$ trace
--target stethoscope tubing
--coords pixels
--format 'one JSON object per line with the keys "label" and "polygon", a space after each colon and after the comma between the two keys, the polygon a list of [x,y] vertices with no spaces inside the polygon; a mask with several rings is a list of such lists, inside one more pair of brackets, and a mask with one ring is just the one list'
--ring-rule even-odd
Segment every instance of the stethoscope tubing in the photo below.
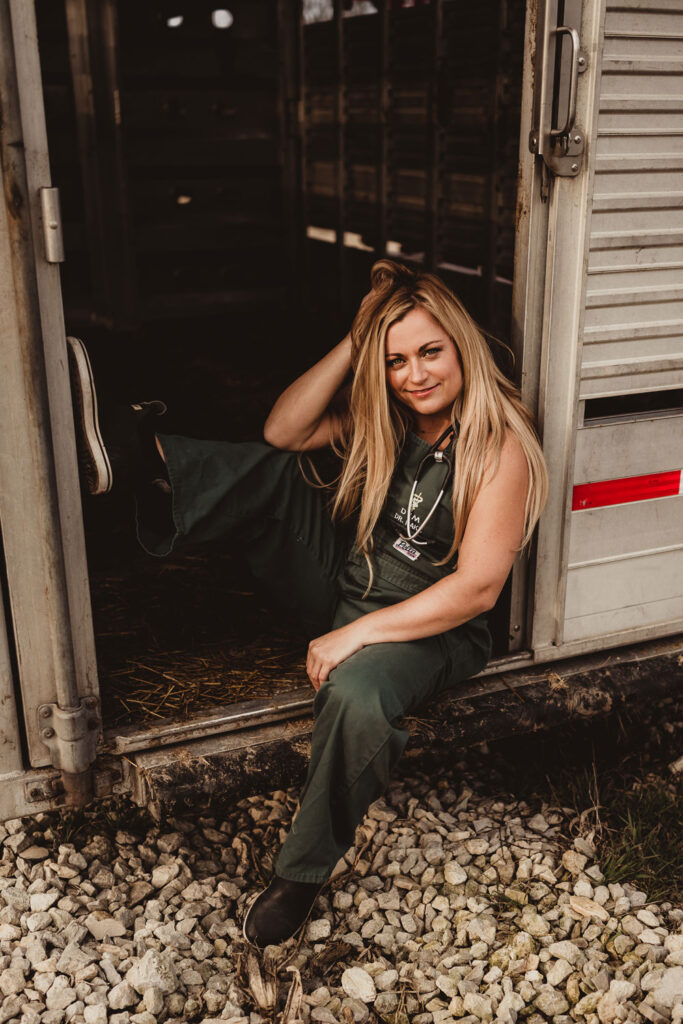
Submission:
{"label": "stethoscope tubing", "polygon": [[[440,447],[446,438],[452,435],[454,442],[457,436],[454,426],[450,425],[437,439],[419,463],[412,485],[407,509],[405,535],[399,534],[402,539],[413,544],[424,546],[431,542],[425,540],[421,541],[417,539],[433,516],[439,504],[454,473],[454,457],[452,452],[450,459]],[[429,512],[412,534],[410,520],[416,490],[426,462],[431,459],[439,463],[446,463],[446,475],[439,493]]]}

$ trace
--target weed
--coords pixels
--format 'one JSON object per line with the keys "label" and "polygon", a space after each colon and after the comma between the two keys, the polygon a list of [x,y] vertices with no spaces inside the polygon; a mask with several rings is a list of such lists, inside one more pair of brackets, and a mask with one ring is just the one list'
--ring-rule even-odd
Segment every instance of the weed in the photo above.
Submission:
{"label": "weed", "polygon": [[609,805],[607,821],[600,841],[601,867],[608,882],[616,883],[626,881],[636,884],[654,901],[665,900],[679,903],[683,898],[683,778],[668,783],[655,777],[649,777],[626,793],[613,794]]}

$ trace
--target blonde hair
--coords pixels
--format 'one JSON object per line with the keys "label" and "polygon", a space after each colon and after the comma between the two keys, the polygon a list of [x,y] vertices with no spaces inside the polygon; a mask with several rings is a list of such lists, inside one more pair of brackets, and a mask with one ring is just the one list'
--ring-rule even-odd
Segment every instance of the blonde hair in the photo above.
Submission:
{"label": "blonde hair", "polygon": [[357,513],[356,545],[368,560],[372,545],[372,534],[386,500],[396,463],[412,420],[411,413],[394,398],[387,384],[385,347],[388,330],[416,306],[426,310],[450,337],[459,354],[463,375],[463,386],[452,409],[452,421],[457,433],[453,494],[454,541],[442,564],[452,559],[460,545],[475,498],[486,475],[495,473],[507,430],[511,430],[523,449],[529,472],[522,548],[528,543],[547,497],[547,473],[531,415],[522,403],[517,389],[498,369],[483,334],[454,294],[435,275],[412,270],[387,259],[376,262],[371,271],[372,291],[357,313],[351,328],[353,383],[351,389],[348,426],[340,440],[343,463],[332,508],[333,519],[347,519]]}

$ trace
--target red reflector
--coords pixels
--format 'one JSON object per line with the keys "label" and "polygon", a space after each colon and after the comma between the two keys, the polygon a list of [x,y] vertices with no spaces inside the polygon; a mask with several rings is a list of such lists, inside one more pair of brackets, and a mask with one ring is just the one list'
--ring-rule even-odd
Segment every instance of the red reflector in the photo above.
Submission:
{"label": "red reflector", "polygon": [[681,470],[634,477],[609,480],[575,486],[573,490],[572,511],[613,505],[623,503],[646,500],[662,497],[678,495],[680,491],[681,479]]}

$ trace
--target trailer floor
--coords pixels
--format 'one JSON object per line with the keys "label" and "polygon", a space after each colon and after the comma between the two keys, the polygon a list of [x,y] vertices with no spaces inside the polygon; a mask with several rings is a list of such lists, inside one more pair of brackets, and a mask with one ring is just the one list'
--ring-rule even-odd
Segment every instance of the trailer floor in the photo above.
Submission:
{"label": "trailer floor", "polygon": [[91,584],[103,717],[105,725],[144,724],[171,717],[182,718],[193,712],[219,705],[279,694],[306,685],[305,660],[307,641],[292,624],[273,612],[263,597],[256,593],[250,576],[229,554],[198,550],[159,561],[137,553],[117,569],[92,573]]}

